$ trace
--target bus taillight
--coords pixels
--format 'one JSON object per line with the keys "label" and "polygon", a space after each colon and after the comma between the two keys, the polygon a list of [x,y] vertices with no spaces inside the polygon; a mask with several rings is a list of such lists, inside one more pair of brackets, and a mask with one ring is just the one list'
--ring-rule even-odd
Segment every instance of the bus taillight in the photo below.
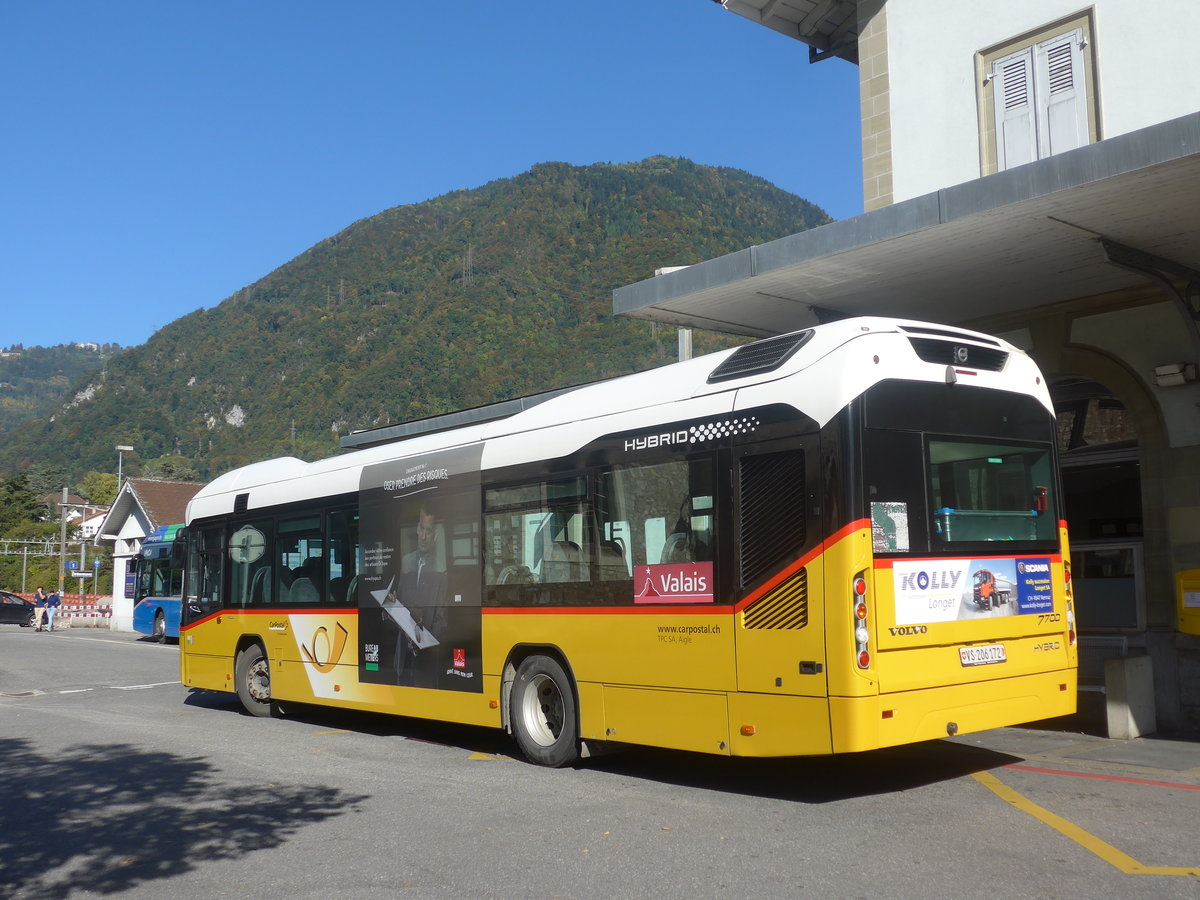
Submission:
{"label": "bus taillight", "polygon": [[855,577],[852,584],[852,597],[854,621],[854,637],[856,645],[858,668],[867,669],[870,665],[870,653],[868,647],[870,635],[868,627],[867,585],[864,573],[860,572]]}
{"label": "bus taillight", "polygon": [[1077,635],[1075,625],[1075,620],[1073,606],[1073,597],[1072,580],[1069,560],[1064,560],[1064,589],[1066,604],[1066,618],[1068,630],[1068,639],[1069,645],[1074,646],[1077,642]]}

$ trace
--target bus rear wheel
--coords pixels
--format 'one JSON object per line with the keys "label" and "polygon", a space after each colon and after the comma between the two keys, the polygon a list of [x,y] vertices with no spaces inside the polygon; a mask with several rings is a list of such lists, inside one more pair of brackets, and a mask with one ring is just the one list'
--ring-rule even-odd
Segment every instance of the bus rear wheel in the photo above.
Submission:
{"label": "bus rear wheel", "polygon": [[270,668],[268,658],[260,645],[254,644],[239,652],[235,660],[235,682],[239,698],[243,706],[250,715],[261,717],[270,717],[279,715],[278,706],[271,700]]}
{"label": "bus rear wheel", "polygon": [[156,615],[154,620],[152,632],[150,639],[154,642],[162,642],[165,637],[165,615],[160,609]]}
{"label": "bus rear wheel", "polygon": [[549,656],[535,655],[524,660],[518,668],[510,699],[510,720],[514,736],[523,754],[533,763],[553,767],[561,767],[577,760],[579,749],[576,703],[571,681],[559,663]]}

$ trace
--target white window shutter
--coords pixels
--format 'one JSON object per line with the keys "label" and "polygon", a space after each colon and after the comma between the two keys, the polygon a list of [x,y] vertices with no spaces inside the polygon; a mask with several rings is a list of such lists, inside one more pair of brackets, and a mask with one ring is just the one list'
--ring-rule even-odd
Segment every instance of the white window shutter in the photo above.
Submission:
{"label": "white window shutter", "polygon": [[992,74],[995,109],[997,160],[999,171],[1031,162],[1039,156],[1034,97],[1033,58],[1032,47],[995,61]]}
{"label": "white window shutter", "polygon": [[1034,83],[1037,105],[1038,157],[1045,157],[1082,146],[1089,141],[1083,59],[1082,31],[1076,30],[1035,46]]}

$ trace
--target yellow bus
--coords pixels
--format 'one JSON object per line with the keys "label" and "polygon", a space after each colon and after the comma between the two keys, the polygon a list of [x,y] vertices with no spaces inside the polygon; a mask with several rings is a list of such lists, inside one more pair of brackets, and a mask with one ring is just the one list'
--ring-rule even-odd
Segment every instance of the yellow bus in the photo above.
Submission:
{"label": "yellow bus", "polygon": [[270,716],[291,701],[505,728],[529,761],[559,767],[604,749],[633,744],[725,755],[764,757],[854,752],[1070,714],[1075,710],[1077,649],[1052,409],[1044,379],[1026,353],[996,337],[941,325],[856,317],[634,375],[576,388],[504,417],[458,416],[419,422],[411,434],[320,461],[276,459],[223,474],[194,496],[187,513],[188,562],[181,640],[182,680],[191,687],[237,693],[249,714]]}

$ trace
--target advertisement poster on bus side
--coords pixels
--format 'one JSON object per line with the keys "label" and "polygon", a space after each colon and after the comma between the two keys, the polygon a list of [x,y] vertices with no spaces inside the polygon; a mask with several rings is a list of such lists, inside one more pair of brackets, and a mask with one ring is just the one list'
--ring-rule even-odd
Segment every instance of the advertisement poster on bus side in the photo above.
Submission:
{"label": "advertisement poster on bus side", "polygon": [[459,448],[365,467],[360,478],[360,541],[362,552],[357,589],[359,610],[360,678],[362,682],[475,692],[482,692],[480,573],[478,537],[481,449]]}
{"label": "advertisement poster on bus side", "polygon": [[914,625],[1046,613],[1053,610],[1053,598],[1050,559],[1046,557],[1014,558],[894,560],[892,565],[896,625]]}

